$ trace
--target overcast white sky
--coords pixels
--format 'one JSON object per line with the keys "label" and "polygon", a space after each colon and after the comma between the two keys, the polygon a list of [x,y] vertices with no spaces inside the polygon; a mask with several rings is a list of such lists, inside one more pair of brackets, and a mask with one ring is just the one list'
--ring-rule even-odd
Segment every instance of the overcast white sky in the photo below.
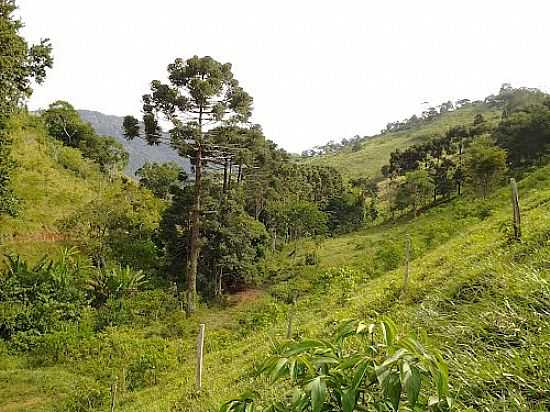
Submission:
{"label": "overcast white sky", "polygon": [[55,99],[69,100],[77,108],[97,110],[116,115],[139,114],[141,95],[145,93],[151,80],[164,77],[166,67],[174,58],[207,55],[233,64],[235,76],[254,98],[254,121],[262,125],[267,136],[288,150],[299,151],[332,139],[377,133],[388,121],[401,119],[419,111],[424,100],[433,103],[461,98],[480,98],[497,91],[503,82],[550,90],[550,23],[550,0],[451,0],[306,1],[212,0],[206,1],[162,0],[19,0],[20,13],[26,25],[24,34],[31,42],[49,36],[54,44],[55,65],[45,84],[37,89],[30,103],[31,108],[43,107]]}

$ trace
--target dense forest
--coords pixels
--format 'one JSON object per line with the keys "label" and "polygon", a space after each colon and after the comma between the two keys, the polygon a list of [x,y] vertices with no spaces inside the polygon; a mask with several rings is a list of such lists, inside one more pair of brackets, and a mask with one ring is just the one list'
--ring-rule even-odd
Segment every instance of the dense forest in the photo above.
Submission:
{"label": "dense forest", "polygon": [[147,161],[129,172],[130,153],[117,138],[100,134],[69,101],[56,100],[40,111],[30,112],[25,103],[54,67],[52,43],[47,39],[31,46],[23,38],[14,0],[0,0],[0,251],[6,256],[0,267],[0,411],[194,411],[246,412],[550,410],[550,95],[540,90],[503,84],[499,91],[483,100],[447,102],[404,120],[390,123],[379,135],[334,141],[293,156],[267,137],[260,124],[252,124],[253,97],[234,76],[232,65],[207,56],[186,56],[167,63],[165,80],[152,80],[142,99],[142,117],[124,116],[120,133],[130,142],[140,138],[153,151],[160,145],[169,146],[179,161]]}

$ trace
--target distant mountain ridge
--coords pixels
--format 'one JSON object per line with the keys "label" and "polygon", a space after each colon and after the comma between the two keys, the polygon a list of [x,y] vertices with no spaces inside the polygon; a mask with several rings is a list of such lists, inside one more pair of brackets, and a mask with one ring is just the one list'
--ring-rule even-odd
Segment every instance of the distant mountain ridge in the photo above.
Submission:
{"label": "distant mountain ridge", "polygon": [[146,162],[167,163],[165,162],[173,161],[177,163],[187,171],[190,170],[189,161],[180,157],[174,149],[164,143],[157,146],[150,146],[143,140],[139,138],[129,141],[123,136],[122,129],[123,117],[112,115],[107,115],[98,111],[84,110],[78,110],[79,115],[83,121],[89,122],[99,135],[104,135],[111,136],[122,144],[129,154],[129,162],[125,171],[129,176],[134,176],[136,171]]}

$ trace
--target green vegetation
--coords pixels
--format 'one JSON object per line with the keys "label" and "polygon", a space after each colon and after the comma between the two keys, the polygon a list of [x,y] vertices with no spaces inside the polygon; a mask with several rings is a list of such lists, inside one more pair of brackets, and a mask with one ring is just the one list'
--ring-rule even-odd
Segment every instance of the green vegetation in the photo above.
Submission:
{"label": "green vegetation", "polygon": [[487,122],[496,124],[500,117],[500,112],[484,104],[474,104],[470,103],[453,111],[444,113],[427,123],[410,129],[394,131],[388,131],[375,136],[364,138],[361,142],[361,149],[355,151],[348,147],[331,154],[304,158],[304,162],[316,165],[324,165],[334,167],[347,177],[352,178],[363,176],[374,178],[380,176],[380,169],[388,160],[390,153],[398,149],[403,149],[414,144],[424,143],[443,135],[450,129],[457,126],[471,123],[477,114],[482,114]]}
{"label": "green vegetation", "polygon": [[[448,102],[403,121],[390,123],[381,136],[322,146],[319,150],[330,154],[297,162],[265,137],[260,126],[247,124],[253,100],[232,76],[231,67],[208,56],[178,59],[168,66],[168,84],[153,80],[150,94],[143,96],[143,125],[129,115],[123,120],[124,132],[129,140],[142,134],[150,145],[166,139],[194,166],[194,180],[173,164],[146,164],[139,172],[139,183],[121,175],[128,155],[111,137],[98,136],[67,101],[55,101],[42,114],[30,114],[21,107],[31,79],[42,80],[51,62],[48,42],[29,49],[17,33],[21,23],[13,20],[14,2],[0,0],[1,45],[16,51],[1,80],[0,145],[0,246],[6,257],[0,276],[0,409],[11,411],[145,411],[149,410],[247,412],[550,410],[550,400],[550,167],[549,163],[550,97],[537,90],[506,86],[483,102]],[[196,335],[206,325],[203,383],[196,382]],[[380,143],[377,163],[342,169],[325,165],[371,154]],[[167,135],[160,129],[165,120],[171,127]],[[521,208],[517,206],[516,180]]]}

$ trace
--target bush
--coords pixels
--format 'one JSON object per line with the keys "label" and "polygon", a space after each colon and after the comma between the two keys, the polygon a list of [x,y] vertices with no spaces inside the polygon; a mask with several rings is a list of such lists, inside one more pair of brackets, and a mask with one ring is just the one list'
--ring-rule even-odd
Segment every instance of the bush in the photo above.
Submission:
{"label": "bush", "polygon": [[110,393],[108,388],[100,386],[98,383],[83,382],[79,382],[76,387],[71,397],[64,403],[63,410],[69,412],[86,412],[104,409],[102,408],[109,403]]}
{"label": "bush", "polygon": [[396,243],[388,241],[383,241],[380,248],[375,252],[375,258],[376,266],[384,272],[396,269],[400,265],[402,258],[402,251],[403,247],[398,246]]}
{"label": "bush", "polygon": [[129,366],[126,377],[126,382],[130,390],[134,390],[157,384],[158,372],[166,367],[168,362],[166,356],[162,351],[149,348],[149,350],[143,353],[133,362]]}
{"label": "bush", "polygon": [[43,259],[33,266],[18,256],[9,256],[7,260],[7,268],[0,276],[0,337],[7,339],[19,332],[25,332],[33,334],[42,334],[57,329],[62,323],[79,321],[82,309],[86,306],[86,301],[83,286],[85,273],[77,262],[73,260],[74,253],[66,249],[61,260],[56,262]]}
{"label": "bush", "polygon": [[244,335],[250,332],[270,325],[285,318],[286,316],[286,310],[283,306],[271,301],[255,304],[253,309],[251,309],[244,313],[238,321],[240,328],[240,332]]}
{"label": "bush", "polygon": [[384,320],[377,324],[367,324],[355,321],[342,322],[331,340],[306,340],[286,343],[277,348],[274,355],[267,359],[260,371],[274,382],[285,380],[284,384],[279,387],[278,401],[261,403],[255,394],[246,394],[221,406],[219,412],[258,411],[315,411],[319,412],[367,410],[378,411],[389,411],[406,410],[399,404],[405,404],[408,410],[449,410],[452,401],[448,398],[448,373],[446,364],[440,355],[431,351],[416,340],[409,337],[399,337],[394,323],[389,320]]}
{"label": "bush", "polygon": [[304,262],[306,266],[313,266],[318,265],[320,260],[318,254],[314,252],[307,252],[305,256],[305,262]]}
{"label": "bush", "polygon": [[162,290],[152,290],[150,291],[138,292],[131,295],[117,299],[111,298],[97,311],[97,318],[96,329],[101,330],[108,326],[114,326],[136,324],[146,324],[167,316],[174,311],[178,309],[178,302],[175,296]]}

